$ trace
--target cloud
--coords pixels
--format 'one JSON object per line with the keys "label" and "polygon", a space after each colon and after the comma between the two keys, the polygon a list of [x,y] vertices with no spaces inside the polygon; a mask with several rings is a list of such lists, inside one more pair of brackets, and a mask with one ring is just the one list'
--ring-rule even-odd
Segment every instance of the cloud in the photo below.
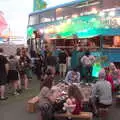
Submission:
{"label": "cloud", "polygon": [[[28,15],[31,11],[32,13],[33,5],[33,0],[0,0],[0,11],[3,11],[4,15],[5,18],[11,28],[11,30],[15,33],[13,34],[19,35],[26,36],[26,31],[28,20]],[[74,0],[46,0],[49,4],[51,6],[55,5],[62,4],[65,2],[69,2]]]}
{"label": "cloud", "polygon": [[0,0],[0,2],[8,2],[13,0]]}
{"label": "cloud", "polygon": [[14,35],[17,35],[26,36],[26,32],[28,17],[28,15],[32,10],[33,3],[32,5],[33,0],[0,0],[0,11],[3,11],[4,13],[4,15],[11,29],[12,33],[14,33]]}

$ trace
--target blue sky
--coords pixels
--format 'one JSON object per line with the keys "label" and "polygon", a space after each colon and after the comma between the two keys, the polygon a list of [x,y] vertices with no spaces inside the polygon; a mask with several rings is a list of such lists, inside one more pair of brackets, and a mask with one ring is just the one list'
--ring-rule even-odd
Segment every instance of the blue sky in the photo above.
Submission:
{"label": "blue sky", "polygon": [[[0,0],[0,11],[3,11],[5,19],[7,20],[7,22],[9,25],[13,35],[24,36],[26,35],[26,30],[28,19],[28,15],[31,11],[32,13],[33,7],[33,0]],[[71,1],[74,1],[72,0],[44,0],[47,1],[49,4],[49,6],[57,5],[63,3]]]}

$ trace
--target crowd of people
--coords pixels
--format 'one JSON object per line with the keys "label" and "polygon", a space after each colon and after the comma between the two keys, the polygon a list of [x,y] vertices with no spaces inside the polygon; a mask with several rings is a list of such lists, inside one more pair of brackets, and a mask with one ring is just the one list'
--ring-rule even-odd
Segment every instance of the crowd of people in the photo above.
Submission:
{"label": "crowd of people", "polygon": [[[83,81],[88,83],[91,78],[92,80],[92,71],[93,65],[97,59],[93,56],[92,56],[88,50],[81,56],[79,58],[79,65],[76,67],[72,68],[71,65],[71,53],[68,54],[64,49],[59,50],[59,51],[56,55],[54,50],[54,52],[52,52],[47,49],[38,53],[34,51],[30,51],[30,55],[26,48],[18,48],[16,51],[16,55],[12,55],[7,58],[4,55],[4,51],[0,47],[0,100],[6,100],[7,98],[5,95],[5,89],[6,85],[12,85],[13,87],[13,93],[14,95],[18,95],[22,92],[23,88],[24,90],[28,90],[29,86],[29,81],[31,81],[33,75],[31,74],[36,74],[37,78],[42,81],[40,85],[40,89],[39,98],[40,100],[39,105],[39,109],[40,113],[39,117],[44,120],[53,120],[53,115],[56,110],[54,105],[56,104],[56,100],[61,96],[61,89],[58,88],[60,87],[56,87],[54,81],[55,77],[59,72],[59,76],[63,79],[65,80],[61,81],[66,85],[67,92],[67,96],[63,103],[62,104],[63,110],[73,114],[79,114],[83,109],[83,104],[86,99],[82,91],[81,90],[75,83],[79,84],[82,80]],[[120,84],[120,75],[119,68],[118,70],[114,64],[115,63],[109,63],[111,64],[107,67],[99,71],[98,80],[94,84],[92,88],[91,93],[89,100],[89,102],[93,108],[92,111],[93,109],[94,114],[97,114],[99,110],[99,106],[104,108],[108,107],[112,105],[112,93],[117,92],[115,91],[119,90]]]}
{"label": "crowd of people", "polygon": [[[39,113],[40,120],[53,120],[54,118],[54,114],[55,112],[59,112],[59,110],[62,110],[62,112],[66,112],[69,114],[78,114],[82,111],[84,110],[84,102],[86,102],[86,98],[82,90],[76,85],[76,81],[68,81],[66,91],[67,89],[67,95],[63,100],[62,98],[59,102],[55,101],[57,100],[57,98],[61,97],[63,93],[59,87],[59,84],[58,86],[54,86],[53,81],[53,77],[51,76],[48,77],[47,76],[43,83],[41,89],[39,96],[39,100],[40,100],[38,107],[39,106],[40,115]],[[106,75],[106,73],[104,69],[102,69],[99,74],[99,79],[94,85],[91,91],[91,95],[89,97],[88,104],[91,105],[91,111],[95,114],[93,115],[98,115],[99,111],[99,108],[109,108],[112,104],[112,87],[110,83],[106,79],[105,81]],[[56,110],[56,106],[58,106],[57,108]]]}
{"label": "crowd of people", "polygon": [[28,88],[28,84],[29,82],[32,78],[32,73],[31,60],[28,54],[27,55],[27,50],[25,48],[17,49],[16,55],[11,55],[7,57],[4,54],[4,52],[2,48],[0,48],[0,96],[1,94],[0,98],[1,100],[5,100],[8,98],[5,95],[5,89],[7,85],[12,86],[13,86],[12,88],[14,89],[13,92],[14,95],[18,95],[20,94],[22,90],[22,85],[20,84],[24,84],[24,89],[27,90]]}
{"label": "crowd of people", "polygon": [[[67,90],[67,98],[62,101],[62,105],[59,105],[59,103],[57,103],[57,107],[58,105],[60,110],[61,109],[69,114],[78,114],[82,111],[83,111],[84,102],[86,101],[86,96],[85,98],[83,91],[76,85],[79,84],[82,80],[83,78],[86,79],[88,80],[84,82],[88,82],[90,81],[87,81],[92,78],[92,68],[96,58],[94,56],[90,55],[90,51],[86,51],[84,55],[81,57],[80,62],[81,67],[84,72],[85,72],[81,78],[81,74],[79,68],[79,67],[74,68],[70,69],[69,68],[67,65],[67,55],[65,51],[63,50],[61,50],[61,54],[60,52],[58,56],[59,64],[59,68],[60,76],[65,76],[65,78],[62,82],[67,85],[68,89]],[[109,108],[112,104],[113,95],[118,89],[119,91],[120,84],[120,80],[119,71],[114,64],[115,63],[110,63],[108,67],[102,68],[99,72],[98,76],[98,80],[94,84],[91,91],[91,95],[89,97],[89,101],[87,101],[90,105],[92,109],[90,110],[95,114],[93,115],[98,115],[99,113],[99,108]],[[53,120],[54,118],[54,111],[55,113],[58,109],[56,111],[56,99],[61,96],[62,93],[60,88],[54,87],[54,82],[53,84],[55,73],[56,73],[55,70],[57,64],[52,57],[55,57],[53,56],[49,54],[51,57],[51,62],[53,62],[53,64],[49,62],[49,67],[47,68],[51,71],[51,75],[50,75],[44,79],[44,84],[41,88],[40,94],[39,97],[40,100],[39,105],[39,109],[40,113],[39,117],[44,120],[49,120],[47,119]],[[62,58],[62,60],[59,60],[59,58]],[[68,72],[67,70],[68,68]],[[66,73],[67,71],[67,75]]]}

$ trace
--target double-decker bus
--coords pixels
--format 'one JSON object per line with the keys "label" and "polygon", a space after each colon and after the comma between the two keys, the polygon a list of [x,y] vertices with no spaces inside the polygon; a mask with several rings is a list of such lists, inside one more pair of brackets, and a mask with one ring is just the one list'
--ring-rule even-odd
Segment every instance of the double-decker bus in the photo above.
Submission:
{"label": "double-decker bus", "polygon": [[[28,29],[32,28],[36,31],[38,31],[41,35],[40,39],[42,39],[43,39],[43,35],[46,39],[49,39],[49,44],[54,45],[59,48],[66,48],[70,49],[74,48],[74,44],[75,45],[79,46],[81,50],[88,49],[90,49],[93,55],[98,56],[104,55],[107,56],[110,62],[120,62],[120,54],[119,56],[120,48],[120,9],[119,7],[115,8],[107,9],[104,10],[102,6],[103,6],[103,4],[102,0],[82,0],[78,1],[79,0],[71,2],[65,4],[56,6],[51,8],[48,8],[38,11],[29,14]],[[43,41],[41,40],[38,42]]]}
{"label": "double-decker bus", "polygon": [[[32,27],[33,29],[45,34],[48,34],[49,29],[48,31],[47,27],[51,26],[56,26],[66,20],[68,20],[68,23],[71,18],[75,18],[81,16],[81,15],[85,15],[87,12],[92,10],[95,14],[96,12],[96,10],[101,8],[102,4],[99,0],[75,0],[75,1],[60,5],[54,7],[48,8],[29,14],[28,29]],[[56,46],[60,48],[63,47],[69,48],[73,47],[74,41],[75,43],[74,38],[69,38],[71,40],[67,41],[65,40],[67,39],[62,39],[57,36],[62,36],[58,34],[60,33],[56,33],[56,38],[58,38],[51,41],[56,44]],[[59,40],[58,40],[56,39],[60,39],[61,39],[61,43]],[[96,9],[91,10],[95,7]],[[50,37],[54,34],[50,34],[48,35],[52,35]],[[69,37],[63,37],[65,38],[69,39],[67,38]],[[71,36],[75,36],[74,34]]]}

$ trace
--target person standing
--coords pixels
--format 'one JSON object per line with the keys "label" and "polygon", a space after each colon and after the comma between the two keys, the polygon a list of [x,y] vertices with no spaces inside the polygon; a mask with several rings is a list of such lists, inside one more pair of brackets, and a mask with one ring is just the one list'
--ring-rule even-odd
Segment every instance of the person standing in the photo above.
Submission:
{"label": "person standing", "polygon": [[58,58],[59,56],[59,68],[60,76],[63,77],[65,76],[67,68],[67,55],[63,49],[59,54]]}
{"label": "person standing", "polygon": [[8,75],[8,79],[13,85],[14,89],[14,93],[12,94],[16,95],[19,95],[18,91],[17,93],[18,83],[19,78],[18,71],[18,63],[14,56],[11,55],[9,58],[9,68]]}
{"label": "person standing", "polygon": [[5,100],[8,98],[6,97],[5,96],[5,86],[7,82],[7,75],[9,66],[8,65],[8,61],[4,55],[3,54],[3,50],[4,49],[0,48],[0,94],[1,92],[0,96],[0,100]]}
{"label": "person standing", "polygon": [[[17,48],[15,58],[17,61],[18,64],[19,62],[21,53],[21,49],[19,48]],[[22,86],[21,88],[21,82],[20,73],[18,71],[18,90],[16,91],[21,92],[22,88],[21,90]]]}
{"label": "person standing", "polygon": [[50,51],[47,57],[47,61],[46,59],[47,63],[47,69],[51,69],[51,70],[53,74],[54,77],[56,73],[55,67],[56,69],[57,59],[54,55],[53,57],[51,52]]}
{"label": "person standing", "polygon": [[34,64],[35,68],[35,72],[37,76],[37,79],[40,80],[41,80],[42,72],[43,63],[43,59],[42,55],[37,54],[37,58],[33,61],[35,61]]}
{"label": "person standing", "polygon": [[[28,87],[28,84],[29,80],[28,82],[29,78],[30,77],[32,76],[29,74],[30,66],[30,62],[31,62],[29,58],[30,57],[25,56],[27,55],[21,54],[19,62],[19,70],[21,79],[23,79],[24,83],[24,87],[27,91]],[[30,75],[30,76],[29,77],[29,75]]]}
{"label": "person standing", "polygon": [[67,59],[67,70],[68,72],[71,68],[71,53],[69,53]]}
{"label": "person standing", "polygon": [[84,77],[85,77],[87,82],[91,82],[92,80],[92,66],[95,61],[95,57],[89,54],[91,53],[88,51],[86,51],[85,54],[81,59],[82,67],[83,65]]}

